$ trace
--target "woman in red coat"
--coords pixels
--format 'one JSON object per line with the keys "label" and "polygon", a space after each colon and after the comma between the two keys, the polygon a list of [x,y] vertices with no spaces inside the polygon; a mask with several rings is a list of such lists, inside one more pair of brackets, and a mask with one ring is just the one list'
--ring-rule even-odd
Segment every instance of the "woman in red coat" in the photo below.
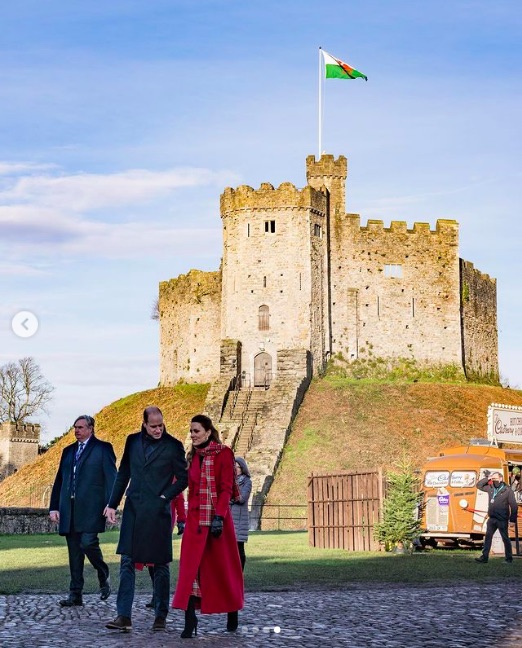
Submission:
{"label": "woman in red coat", "polygon": [[229,501],[238,495],[234,472],[234,456],[232,450],[220,442],[219,435],[210,418],[204,415],[196,415],[191,422],[190,431],[192,446],[187,456],[189,467],[188,511],[181,549],[178,582],[171,607],[185,610],[185,627],[180,637],[188,638],[197,633],[198,620],[195,613],[196,608],[205,614],[227,613],[227,631],[235,631],[238,626],[238,610],[243,609],[244,597],[243,577],[233,522],[229,510]]}

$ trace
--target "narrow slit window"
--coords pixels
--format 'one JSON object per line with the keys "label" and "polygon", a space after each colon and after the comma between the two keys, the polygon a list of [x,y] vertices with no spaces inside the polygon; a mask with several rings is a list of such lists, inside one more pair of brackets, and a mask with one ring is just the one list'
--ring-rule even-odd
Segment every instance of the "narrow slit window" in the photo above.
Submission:
{"label": "narrow slit window", "polygon": [[320,238],[321,238],[322,234],[322,230],[321,225],[317,224],[314,224],[314,235]]}
{"label": "narrow slit window", "polygon": [[264,221],[265,233],[275,233],[276,229],[276,224],[275,220]]}
{"label": "narrow slit window", "polygon": [[269,331],[269,307],[266,305],[261,305],[258,310],[258,329],[261,331]]}

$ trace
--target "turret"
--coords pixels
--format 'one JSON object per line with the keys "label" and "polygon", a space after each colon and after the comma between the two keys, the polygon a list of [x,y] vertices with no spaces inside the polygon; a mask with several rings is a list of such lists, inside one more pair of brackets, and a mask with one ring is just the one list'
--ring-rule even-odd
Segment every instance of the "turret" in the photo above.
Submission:
{"label": "turret", "polygon": [[346,210],[346,193],[345,188],[347,176],[347,158],[341,155],[336,161],[333,155],[329,155],[323,154],[317,162],[314,155],[308,156],[306,160],[306,169],[307,183],[312,187],[318,190],[326,187],[330,194],[330,211],[332,215],[336,214],[342,216]]}

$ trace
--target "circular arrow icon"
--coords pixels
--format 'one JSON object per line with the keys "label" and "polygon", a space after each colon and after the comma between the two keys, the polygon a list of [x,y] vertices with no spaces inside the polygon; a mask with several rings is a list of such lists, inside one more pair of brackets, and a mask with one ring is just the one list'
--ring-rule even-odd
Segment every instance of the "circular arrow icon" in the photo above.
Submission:
{"label": "circular arrow icon", "polygon": [[20,311],[12,318],[11,327],[14,333],[19,337],[26,338],[31,337],[38,331],[39,323],[35,314],[29,311]]}

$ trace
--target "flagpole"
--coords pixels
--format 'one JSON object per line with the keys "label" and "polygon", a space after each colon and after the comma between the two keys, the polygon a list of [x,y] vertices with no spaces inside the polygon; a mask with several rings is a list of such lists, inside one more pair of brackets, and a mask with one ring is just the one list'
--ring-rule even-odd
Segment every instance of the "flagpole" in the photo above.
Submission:
{"label": "flagpole", "polygon": [[318,125],[318,162],[321,158],[322,142],[322,60],[321,62],[322,54],[322,50],[319,46],[319,89],[318,98],[319,96],[318,117],[319,122]]}

